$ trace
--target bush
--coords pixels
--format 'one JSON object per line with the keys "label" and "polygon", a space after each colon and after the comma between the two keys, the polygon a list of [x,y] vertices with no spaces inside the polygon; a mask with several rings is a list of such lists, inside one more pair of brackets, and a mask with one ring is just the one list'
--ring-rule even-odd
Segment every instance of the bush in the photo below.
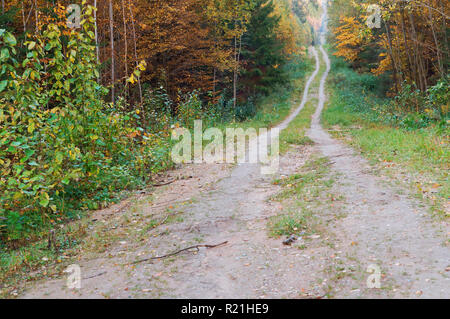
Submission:
{"label": "bush", "polygon": [[[423,128],[438,124],[441,127],[446,127],[448,118],[449,82],[448,77],[439,81],[436,85],[429,88],[426,92],[422,92],[416,88],[414,84],[403,83],[402,88],[392,100],[385,97],[386,78],[375,76],[371,74],[360,74],[349,68],[347,63],[342,63],[341,59],[333,57],[333,72],[330,77],[329,82],[336,88],[335,93],[339,96],[336,100],[336,107],[342,107],[350,113],[356,112],[360,114],[361,118],[373,122],[377,122],[409,129],[414,129]],[[339,121],[345,121],[344,117],[340,116]]]}
{"label": "bush", "polygon": [[113,191],[141,187],[151,174],[170,166],[169,155],[169,133],[161,130],[157,135],[147,132],[138,125],[141,121],[139,111],[125,112],[127,108],[121,100],[114,107],[102,101],[107,90],[98,84],[93,29],[92,7],[86,6],[83,15],[82,31],[68,30],[51,23],[47,25],[40,35],[25,43],[25,47],[18,51],[17,42],[13,35],[5,30],[0,30],[0,42],[1,46],[0,61],[2,68],[0,75],[0,239],[4,242],[15,242],[39,236],[47,227],[74,217],[82,209],[96,209],[113,200]]}
{"label": "bush", "polygon": [[143,106],[145,117],[146,126],[151,132],[155,133],[163,131],[167,131],[170,127],[174,120],[172,114],[173,103],[164,88],[161,86],[160,88],[147,90],[144,95],[144,101]]}
{"label": "bush", "polygon": [[182,126],[193,130],[194,124],[194,120],[198,120],[203,118],[202,111],[202,102],[199,97],[197,92],[195,90],[194,92],[186,95],[183,100],[179,105],[177,111],[177,118],[181,125]]}

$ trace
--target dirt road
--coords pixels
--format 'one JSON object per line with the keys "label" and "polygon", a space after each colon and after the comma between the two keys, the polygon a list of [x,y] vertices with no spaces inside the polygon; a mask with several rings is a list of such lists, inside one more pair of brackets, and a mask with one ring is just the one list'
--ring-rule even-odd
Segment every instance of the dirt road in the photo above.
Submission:
{"label": "dirt road", "polygon": [[[258,164],[243,164],[232,167],[225,165],[191,165],[173,173],[196,177],[179,181],[170,185],[153,195],[151,203],[144,197],[125,212],[104,217],[104,225],[117,225],[108,229],[117,239],[101,252],[86,253],[77,262],[81,267],[83,277],[81,290],[67,289],[65,277],[30,284],[22,297],[75,298],[315,298],[333,297],[354,298],[387,297],[450,298],[450,251],[445,242],[449,229],[432,221],[422,205],[409,197],[407,192],[386,183],[383,178],[374,174],[369,164],[351,149],[331,137],[320,125],[320,116],[326,99],[325,88],[330,62],[321,45],[318,50],[310,48],[317,64],[315,70],[308,80],[301,105],[278,127],[283,129],[296,117],[310,97],[318,94],[319,100],[308,135],[316,144],[312,146],[296,146],[281,157],[279,173],[275,176],[262,175]],[[274,177],[284,177],[296,173],[313,156],[327,157],[329,161],[329,175],[335,179],[331,192],[342,197],[335,204],[314,211],[321,230],[305,239],[302,245],[285,246],[281,243],[284,238],[268,237],[267,219],[283,210],[282,204],[270,198],[281,189],[272,183]],[[213,248],[194,249],[169,258],[132,263],[145,257],[160,255],[197,244],[218,244],[226,241],[226,244]],[[162,212],[178,215],[178,219],[153,229],[145,227],[153,217]],[[326,66],[317,88],[313,84],[323,62]],[[380,288],[373,288],[377,281],[366,282],[371,274],[380,278]],[[127,223],[123,223],[123,216],[127,216]],[[324,22],[322,37],[327,27]],[[325,8],[323,21],[327,21]]]}

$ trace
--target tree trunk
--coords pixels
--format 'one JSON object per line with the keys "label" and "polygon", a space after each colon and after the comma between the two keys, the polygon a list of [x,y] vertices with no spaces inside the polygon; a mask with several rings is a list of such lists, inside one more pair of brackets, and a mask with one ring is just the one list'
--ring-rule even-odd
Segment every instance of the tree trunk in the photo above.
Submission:
{"label": "tree trunk", "polygon": [[[131,0],[128,0],[128,6],[130,14],[130,19],[131,17],[133,35],[134,51],[135,62],[136,66],[139,65],[137,50],[136,31],[135,26],[134,17],[131,6]],[[146,117],[145,110],[143,104],[143,95],[140,77],[138,77],[138,85],[140,101],[141,108],[143,120],[144,120],[144,124],[146,121]]]}
{"label": "tree trunk", "polygon": [[414,44],[416,59],[418,65],[420,89],[421,91],[425,91],[427,88],[427,82],[424,68],[422,56],[419,48],[417,36],[415,28],[413,14],[410,13],[409,15],[412,33],[413,38],[414,40]]}
{"label": "tree trunk", "polygon": [[39,22],[38,13],[38,7],[37,0],[34,0],[35,8],[35,31],[37,35],[39,31],[39,25],[38,27]]}
{"label": "tree trunk", "polygon": [[[449,59],[448,56],[448,41],[447,32],[446,21],[446,17],[444,13],[442,13],[442,30],[444,41],[444,57],[443,61],[444,61],[443,65],[443,69],[445,74],[447,73]],[[442,0],[440,0],[441,11],[444,12],[444,6]]]}
{"label": "tree trunk", "polygon": [[235,63],[233,77],[233,103],[234,111],[236,108],[237,90],[237,73],[238,69],[237,58],[237,38],[235,35],[234,40],[234,55]]}
{"label": "tree trunk", "polygon": [[115,68],[114,47],[114,26],[113,13],[113,9],[112,0],[109,0],[109,10],[110,30],[111,51],[111,79],[112,83],[111,90],[111,99],[114,106],[115,103]]}
{"label": "tree trunk", "polygon": [[392,45],[390,28],[388,23],[383,19],[384,25],[385,25],[386,33],[388,40],[389,49],[388,52],[393,64],[394,71],[393,74],[394,80],[396,93],[399,89],[398,78],[398,68],[393,52]]}
{"label": "tree trunk", "polygon": [[[131,7],[131,0],[128,0],[128,5],[131,19],[132,25],[133,36],[134,48],[135,62],[136,66],[139,64],[137,52],[136,30],[135,27],[134,16]],[[142,105],[143,101],[143,96],[140,78],[139,76],[138,81],[138,85],[140,98],[140,102]]]}
{"label": "tree trunk", "polygon": [[409,80],[412,80],[413,78],[413,65],[409,47],[408,42],[406,35],[405,27],[405,23],[404,6],[401,4],[400,3],[401,9],[401,25],[403,37],[405,48],[407,54],[408,60],[408,64]]}
{"label": "tree trunk", "polygon": [[22,16],[23,28],[25,34],[26,32],[26,27],[25,12],[25,6],[23,1],[22,4]]}
{"label": "tree trunk", "polygon": [[124,36],[124,50],[125,50],[124,54],[125,74],[125,91],[127,98],[128,96],[128,86],[126,80],[128,77],[128,61],[127,57],[128,53],[127,31],[126,21],[125,6],[124,0],[122,0],[122,10],[123,16]]}
{"label": "tree trunk", "polygon": [[100,62],[99,53],[99,47],[98,34],[97,17],[97,0],[94,0],[94,8],[95,8],[94,12],[94,16],[95,36],[96,50],[97,64],[101,63]]}
{"label": "tree trunk", "polygon": [[433,18],[432,13],[430,8],[428,8],[429,14],[430,24],[436,48],[436,55],[438,63],[438,69],[441,77],[444,76],[442,63],[440,51],[441,51],[439,47],[437,37],[435,32]]}
{"label": "tree trunk", "polygon": [[215,95],[216,91],[216,69],[214,66],[213,75],[213,95],[215,99],[216,93]]}

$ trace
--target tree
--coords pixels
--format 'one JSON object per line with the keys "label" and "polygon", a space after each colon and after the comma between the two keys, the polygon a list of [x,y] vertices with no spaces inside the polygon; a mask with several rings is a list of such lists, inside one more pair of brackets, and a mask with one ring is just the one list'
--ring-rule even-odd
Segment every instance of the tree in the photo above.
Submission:
{"label": "tree", "polygon": [[[333,4],[330,14],[332,20],[331,27],[334,33],[334,41],[337,51],[335,55],[342,56],[352,63],[353,67],[360,69],[367,58],[374,60],[375,64],[371,71],[376,75],[389,74],[392,78],[394,92],[399,92],[404,80],[423,91],[447,75],[449,60],[447,39],[448,39],[446,22],[450,14],[450,3],[438,0],[418,1],[420,0],[402,1],[387,0],[365,3],[358,3],[345,0],[336,0]],[[371,3],[379,5],[381,11],[382,29],[370,29],[363,24],[364,19],[367,15],[367,8]],[[336,25],[339,18],[340,24]],[[358,21],[357,16],[362,18]]]}
{"label": "tree", "polygon": [[112,81],[111,88],[111,98],[113,105],[115,102],[115,67],[114,36],[114,22],[113,7],[112,0],[109,0],[109,17],[110,33],[111,53],[111,83]]}
{"label": "tree", "polygon": [[363,31],[363,24],[354,17],[342,17],[340,20],[340,26],[335,29],[336,39],[336,47],[337,51],[333,54],[336,56],[341,56],[346,60],[350,62],[354,62],[357,58],[362,49],[363,40],[361,34],[362,29]]}
{"label": "tree", "polygon": [[277,37],[277,31],[281,17],[274,14],[275,8],[273,1],[257,0],[246,32],[243,37],[243,47],[242,54],[245,64],[245,68],[242,74],[242,81],[247,95],[253,95],[259,92],[267,92],[270,87],[286,80],[283,71],[283,66],[286,62],[286,58],[283,53],[284,45]]}

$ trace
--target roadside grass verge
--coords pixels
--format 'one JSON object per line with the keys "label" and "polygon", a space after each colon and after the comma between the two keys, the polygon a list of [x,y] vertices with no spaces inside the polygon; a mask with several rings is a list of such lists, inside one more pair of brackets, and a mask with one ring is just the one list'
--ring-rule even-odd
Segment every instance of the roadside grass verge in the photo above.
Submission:
{"label": "roadside grass verge", "polygon": [[312,98],[305,105],[303,109],[295,119],[289,124],[287,128],[280,133],[280,153],[283,154],[288,150],[291,145],[310,145],[314,144],[310,138],[305,135],[306,132],[310,127],[312,115],[314,114],[318,101],[316,98]]}
{"label": "roadside grass verge", "polygon": [[78,221],[70,223],[59,229],[55,229],[54,238],[41,240],[14,250],[0,251],[0,298],[14,297],[20,294],[25,282],[29,282],[48,277],[55,278],[64,275],[65,268],[75,261],[80,254],[87,255],[105,252],[111,246],[121,241],[125,241],[131,247],[139,245],[142,241],[165,234],[158,230],[160,226],[183,221],[183,206],[193,203],[193,199],[174,204],[153,214],[143,214],[143,207],[151,203],[154,198],[148,197],[132,198],[124,205],[115,209],[121,214],[112,212],[112,215],[106,215],[97,221],[90,218],[83,218]]}
{"label": "roadside grass verge", "polygon": [[[443,127],[438,124],[420,128],[406,128],[387,123],[381,120],[380,107],[386,99],[376,92],[377,88],[376,80],[366,75],[359,75],[347,69],[337,67],[332,69],[328,83],[329,100],[325,107],[322,117],[322,124],[336,137],[342,139],[360,151],[374,165],[398,182],[405,182],[412,187],[417,197],[425,200],[431,205],[433,214],[441,218],[450,217],[450,213],[446,207],[450,194],[450,184],[448,178],[450,163],[449,131],[448,125]],[[367,88],[371,86],[372,90]]]}
{"label": "roadside grass verge", "polygon": [[79,253],[80,245],[86,236],[88,228],[87,219],[83,219],[82,221],[68,225],[53,234],[54,236],[38,241],[34,242],[27,246],[23,246],[14,250],[2,250],[0,253],[0,298],[12,297],[17,296],[19,292],[17,284],[39,279],[43,277],[57,274],[62,275],[64,270],[67,266],[67,261]]}
{"label": "roadside grass verge", "polygon": [[300,236],[312,234],[318,231],[317,226],[316,214],[322,209],[324,204],[330,203],[336,199],[329,191],[335,182],[333,177],[329,177],[329,158],[313,156],[301,169],[301,171],[288,177],[274,180],[273,184],[282,186],[282,191],[273,196],[272,200],[279,202],[282,206],[282,211],[276,215],[271,217],[268,222],[268,229],[270,237],[275,237],[295,235]]}

